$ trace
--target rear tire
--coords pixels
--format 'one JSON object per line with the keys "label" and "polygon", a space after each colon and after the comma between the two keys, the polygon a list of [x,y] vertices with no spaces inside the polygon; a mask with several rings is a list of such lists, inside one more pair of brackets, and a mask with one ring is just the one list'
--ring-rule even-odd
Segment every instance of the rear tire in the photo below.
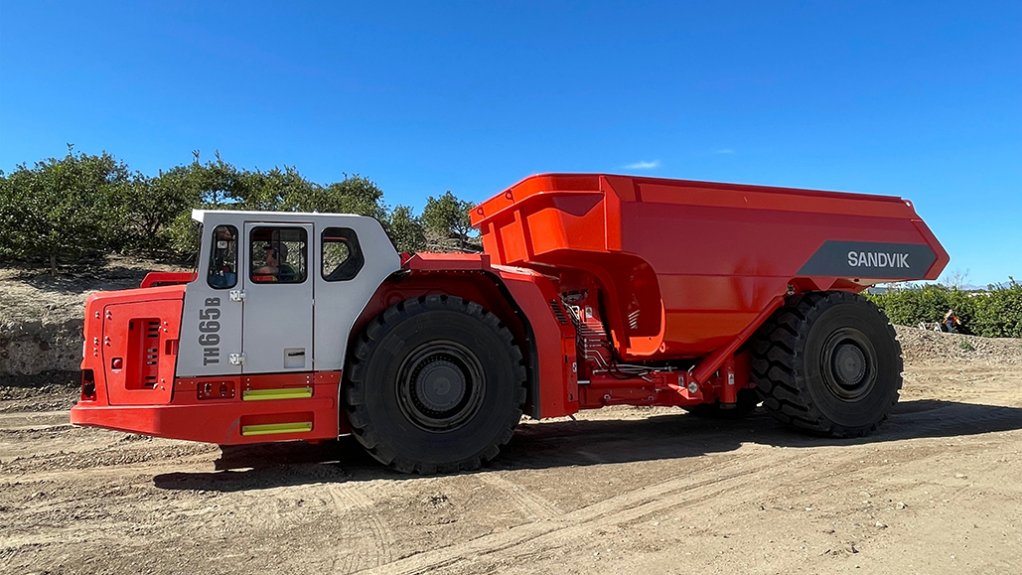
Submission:
{"label": "rear tire", "polygon": [[521,417],[525,394],[526,373],[522,355],[509,330],[492,314],[475,303],[451,296],[424,296],[394,305],[371,322],[354,347],[347,373],[345,408],[355,437],[374,458],[400,472],[425,474],[475,469],[494,458],[509,440]]}
{"label": "rear tire", "polygon": [[871,433],[885,419],[898,399],[902,383],[903,364],[900,345],[886,316],[871,302],[860,296],[843,292],[807,293],[796,298],[774,315],[760,330],[752,346],[752,376],[767,411],[780,421],[808,431],[840,437],[855,437]]}

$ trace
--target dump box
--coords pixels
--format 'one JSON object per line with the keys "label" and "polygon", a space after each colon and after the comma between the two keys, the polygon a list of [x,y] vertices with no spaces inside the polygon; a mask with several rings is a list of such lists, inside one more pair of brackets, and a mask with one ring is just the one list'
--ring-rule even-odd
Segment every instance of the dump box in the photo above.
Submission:
{"label": "dump box", "polygon": [[479,205],[472,213],[472,221],[481,231],[485,251],[499,264],[530,268],[560,278],[562,290],[585,289],[595,281],[603,296],[602,307],[622,359],[673,359],[701,357],[727,344],[754,321],[771,300],[790,291],[832,290],[858,291],[876,283],[913,279],[936,279],[949,257],[908,200],[894,197],[770,187],[606,175],[547,174],[529,177]]}

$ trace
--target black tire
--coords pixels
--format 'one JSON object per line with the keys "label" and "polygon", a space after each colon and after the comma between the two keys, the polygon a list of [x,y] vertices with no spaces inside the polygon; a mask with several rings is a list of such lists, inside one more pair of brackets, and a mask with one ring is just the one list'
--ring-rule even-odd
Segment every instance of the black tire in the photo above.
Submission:
{"label": "black tire", "polygon": [[722,408],[721,403],[709,403],[685,407],[684,409],[695,416],[712,419],[735,420],[743,418],[747,416],[753,412],[761,400],[757,393],[754,389],[740,389],[737,395],[737,402],[730,408]]}
{"label": "black tire", "polygon": [[345,409],[355,437],[376,460],[400,472],[426,474],[475,469],[494,458],[509,440],[521,417],[525,394],[526,372],[523,357],[509,330],[491,313],[475,303],[456,297],[439,295],[406,300],[390,308],[371,322],[354,346],[346,373]]}
{"label": "black tire", "polygon": [[760,329],[752,346],[752,378],[768,412],[779,421],[811,432],[839,437],[858,437],[874,431],[887,416],[898,399],[902,383],[903,364],[900,344],[886,316],[871,302],[860,296],[843,292],[822,292],[799,295],[781,309]]}

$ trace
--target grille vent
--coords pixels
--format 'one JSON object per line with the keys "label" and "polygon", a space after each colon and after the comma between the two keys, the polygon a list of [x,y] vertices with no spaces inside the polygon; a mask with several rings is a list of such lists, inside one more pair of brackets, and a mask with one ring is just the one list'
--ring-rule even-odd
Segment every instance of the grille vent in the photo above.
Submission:
{"label": "grille vent", "polygon": [[554,315],[558,322],[562,325],[567,325],[569,321],[566,314],[564,310],[560,304],[556,299],[549,300],[549,304]]}

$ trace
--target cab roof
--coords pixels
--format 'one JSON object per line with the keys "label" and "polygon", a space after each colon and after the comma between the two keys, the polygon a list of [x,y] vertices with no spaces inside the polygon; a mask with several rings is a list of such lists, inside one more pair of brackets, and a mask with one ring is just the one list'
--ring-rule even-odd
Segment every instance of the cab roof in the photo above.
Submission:
{"label": "cab roof", "polygon": [[342,218],[349,219],[354,218],[375,220],[373,217],[354,214],[344,214],[309,212],[286,212],[231,210],[215,210],[193,209],[191,215],[192,219],[200,223],[204,223],[207,214],[225,215],[246,220],[253,221],[298,222],[307,222],[317,220],[326,220],[336,218]]}

